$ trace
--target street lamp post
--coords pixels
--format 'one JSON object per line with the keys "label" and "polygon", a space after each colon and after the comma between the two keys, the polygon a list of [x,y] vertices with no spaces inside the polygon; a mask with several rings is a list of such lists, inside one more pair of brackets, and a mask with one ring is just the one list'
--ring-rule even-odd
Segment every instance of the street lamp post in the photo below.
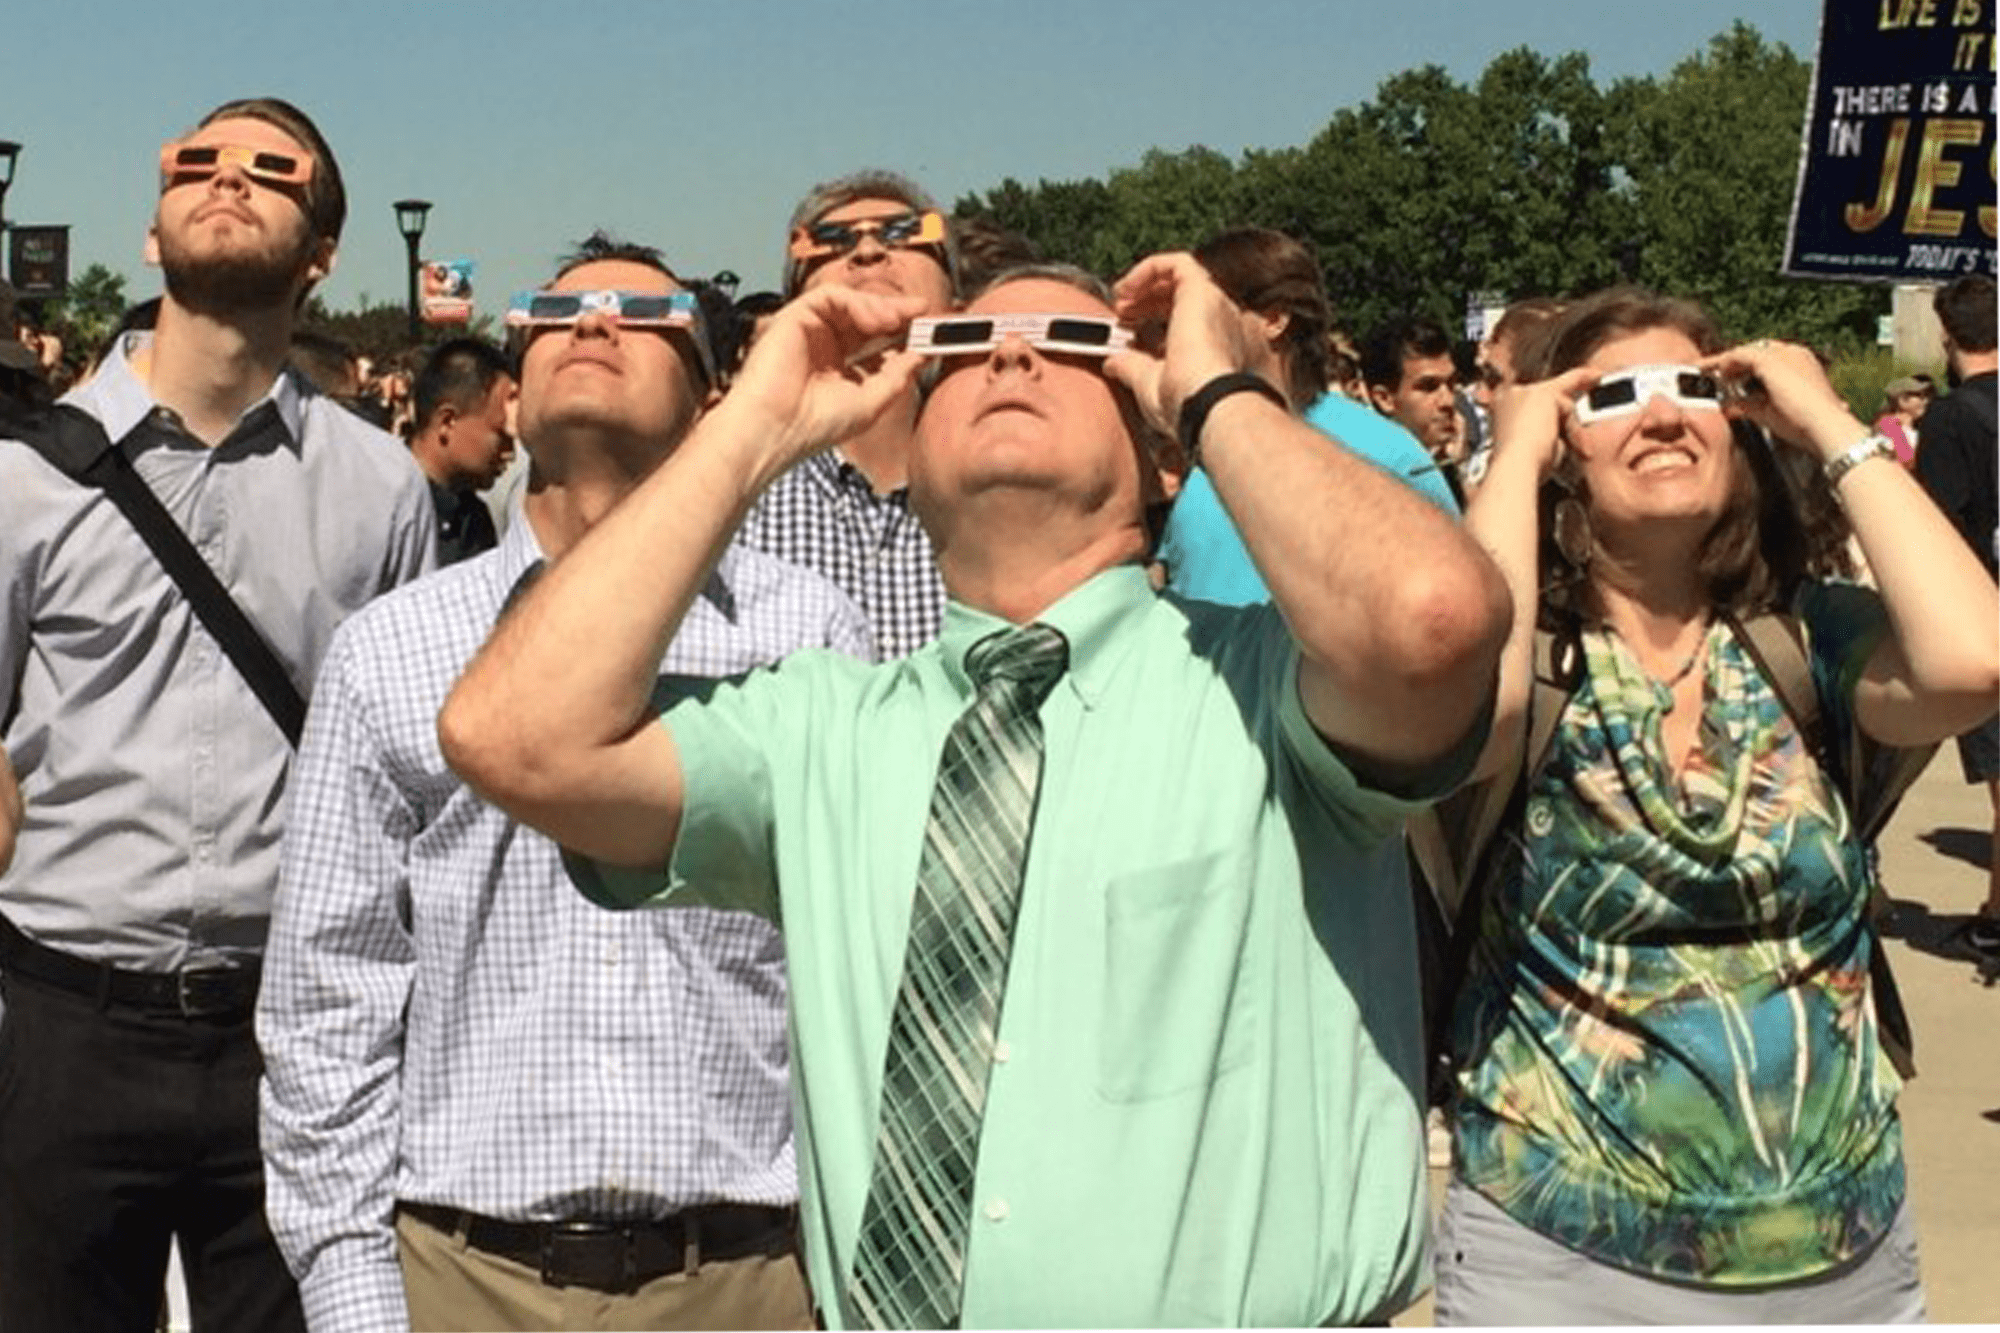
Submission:
{"label": "street lamp post", "polygon": [[22,146],[18,141],[0,140],[0,261],[4,261],[5,244],[7,228],[5,217],[5,196],[14,176],[16,162]]}
{"label": "street lamp post", "polygon": [[414,345],[421,337],[419,305],[419,249],[428,214],[432,206],[430,202],[417,199],[405,199],[394,203],[399,232],[404,237],[407,249],[408,287],[408,327],[410,340]]}

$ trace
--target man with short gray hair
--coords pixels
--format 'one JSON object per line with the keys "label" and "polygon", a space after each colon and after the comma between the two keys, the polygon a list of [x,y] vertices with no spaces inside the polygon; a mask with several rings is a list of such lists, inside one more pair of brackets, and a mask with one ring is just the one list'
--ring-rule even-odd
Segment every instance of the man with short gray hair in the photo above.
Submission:
{"label": "man with short gray hair", "polygon": [[[942,622],[945,595],[930,542],[908,506],[907,465],[918,405],[912,394],[883,414],[868,431],[803,461],[768,490],[740,529],[743,543],[823,574],[847,592],[870,620],[882,659],[901,658],[935,637]],[[956,254],[950,221],[923,188],[893,171],[867,170],[817,185],[795,208],[788,233],[784,288],[788,300],[829,285],[922,301],[927,314],[948,310],[956,293]]]}

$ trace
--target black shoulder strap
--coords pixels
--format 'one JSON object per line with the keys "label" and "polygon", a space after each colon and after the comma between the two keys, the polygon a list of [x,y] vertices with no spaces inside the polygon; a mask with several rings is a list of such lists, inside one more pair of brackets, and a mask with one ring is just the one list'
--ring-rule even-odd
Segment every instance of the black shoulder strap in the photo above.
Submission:
{"label": "black shoulder strap", "polygon": [[277,656],[192,543],[94,417],[72,405],[57,404],[45,409],[0,416],[0,432],[22,441],[64,473],[81,482],[104,491],[146,543],[209,633],[214,637],[288,741],[296,748],[303,729],[307,706]]}

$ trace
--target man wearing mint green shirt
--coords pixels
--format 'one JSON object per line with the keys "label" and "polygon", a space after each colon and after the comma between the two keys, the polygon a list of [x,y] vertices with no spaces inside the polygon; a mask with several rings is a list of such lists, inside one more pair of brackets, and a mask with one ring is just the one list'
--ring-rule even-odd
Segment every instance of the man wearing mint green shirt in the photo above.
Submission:
{"label": "man wearing mint green shirt", "polygon": [[[447,704],[439,728],[447,757],[482,793],[569,846],[579,887],[611,906],[700,902],[761,912],[782,924],[792,981],[803,1222],[809,1273],[827,1324],[850,1328],[870,1317],[854,1295],[885,1135],[885,1077],[939,752],[972,697],[967,650],[1016,625],[1053,626],[1067,641],[1068,668],[1038,708],[1044,743],[1001,1007],[971,1096],[981,1107],[962,1249],[946,1304],[960,1326],[1308,1324],[1386,1319],[1422,1289],[1427,1234],[1414,944],[1406,884],[1389,874],[1401,814],[1459,779],[1477,749],[1509,608],[1497,574],[1445,514],[1378,469],[1326,444],[1244,374],[1256,329],[1187,254],[1144,261],[1108,300],[1082,275],[1043,269],[1003,275],[967,309],[1026,328],[938,358],[911,461],[911,486],[952,596],[941,640],[899,663],[857,669],[811,653],[737,683],[654,700],[652,666],[714,556],[761,487],[810,449],[866,426],[915,379],[923,357],[894,349],[917,303],[839,288],[808,293],[778,316],[731,391],[666,466],[601,523],[504,621]],[[1151,592],[1145,511],[1162,493],[1148,423],[1182,425],[1271,583],[1275,607],[1221,608]],[[1049,318],[1106,321],[1167,319],[1164,351],[1089,355],[1050,343]]]}

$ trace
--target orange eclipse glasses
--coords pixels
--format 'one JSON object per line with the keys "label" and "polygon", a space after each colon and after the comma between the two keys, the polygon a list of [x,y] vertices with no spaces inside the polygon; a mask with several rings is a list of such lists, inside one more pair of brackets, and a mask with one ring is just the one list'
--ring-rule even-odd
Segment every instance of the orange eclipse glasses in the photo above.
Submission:
{"label": "orange eclipse glasses", "polygon": [[227,166],[236,166],[247,176],[269,185],[302,187],[311,181],[314,164],[309,156],[233,144],[192,144],[176,141],[164,145],[159,154],[162,190],[179,181],[205,179],[219,173]]}
{"label": "orange eclipse glasses", "polygon": [[795,229],[790,240],[789,255],[795,262],[805,263],[849,253],[858,247],[864,236],[872,235],[884,248],[897,249],[919,246],[943,247],[946,237],[945,217],[935,210],[913,211],[880,219],[865,219],[848,222],[817,222]]}

